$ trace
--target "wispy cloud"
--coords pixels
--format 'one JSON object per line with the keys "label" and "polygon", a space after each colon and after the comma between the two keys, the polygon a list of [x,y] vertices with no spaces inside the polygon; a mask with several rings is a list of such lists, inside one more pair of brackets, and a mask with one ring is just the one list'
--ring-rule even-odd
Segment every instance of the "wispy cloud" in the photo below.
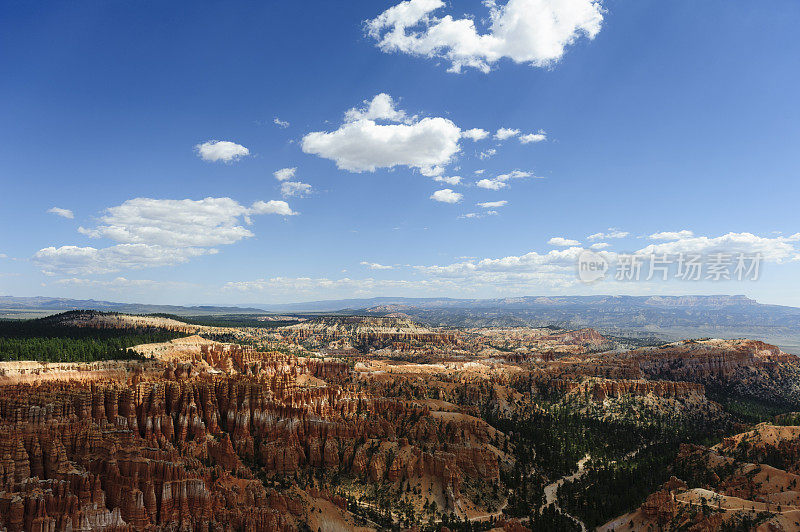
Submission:
{"label": "wispy cloud", "polygon": [[379,263],[363,261],[360,264],[369,268],[369,269],[376,270],[392,270],[394,266],[384,265],[383,265]]}
{"label": "wispy cloud", "polygon": [[250,216],[266,214],[292,215],[296,214],[284,200],[258,201],[247,207],[229,198],[210,198],[200,200],[175,200],[136,198],[106,210],[97,227],[91,228],[79,227],[79,232],[92,238],[106,238],[118,244],[103,248],[69,245],[58,247],[52,246],[40,249],[32,259],[45,273],[60,273],[72,275],[110,273],[122,270],[178,264],[199,256],[218,253],[216,246],[229,245],[254,235],[244,224],[250,224]]}
{"label": "wispy cloud", "polygon": [[578,246],[581,244],[579,241],[562,237],[553,237],[549,239],[548,244],[554,246],[565,247]]}
{"label": "wispy cloud", "polygon": [[56,207],[52,207],[46,212],[65,218],[70,219],[74,219],[74,214],[72,210]]}

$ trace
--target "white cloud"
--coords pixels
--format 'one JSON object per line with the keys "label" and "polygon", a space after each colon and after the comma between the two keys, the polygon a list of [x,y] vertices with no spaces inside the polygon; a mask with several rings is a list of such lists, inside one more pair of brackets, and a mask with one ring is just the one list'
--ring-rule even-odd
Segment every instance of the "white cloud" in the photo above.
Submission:
{"label": "white cloud", "polygon": [[78,228],[80,232],[94,238],[105,237],[121,243],[158,245],[174,247],[185,247],[194,246],[207,247],[224,244],[230,244],[254,235],[240,224],[240,218],[248,214],[260,214],[249,209],[230,198],[214,198],[210,197],[200,200],[178,200],[139,198],[125,201],[122,205],[108,208],[100,219],[101,225],[93,229]]}
{"label": "white cloud", "polygon": [[47,274],[85,275],[111,273],[126,269],[138,269],[148,267],[168,266],[186,262],[193,257],[217,253],[217,249],[209,249],[190,247],[174,248],[156,245],[140,244],[120,244],[106,248],[82,247],[69,245],[58,247],[51,246],[40,250],[34,254],[33,261]]}
{"label": "white cloud", "polygon": [[286,181],[281,184],[281,191],[282,195],[286,197],[299,196],[304,196],[310,193],[312,189],[311,185],[306,183],[298,182]]}
{"label": "white cloud", "polygon": [[800,261],[800,251],[792,245],[800,239],[800,233],[785,237],[762,237],[749,233],[735,233],[731,232],[717,237],[697,236],[685,236],[666,242],[655,244],[651,244],[637,251],[636,254],[676,255],[681,253],[686,254],[692,254],[711,255],[719,253],[733,255],[740,253],[749,254],[760,254],[764,260],[780,263],[786,261]]}
{"label": "white cloud", "polygon": [[[523,254],[488,258],[460,257],[452,263],[413,266],[412,270],[421,278],[412,280],[338,279],[300,277],[296,278],[279,277],[226,284],[226,290],[234,291],[291,294],[296,292],[331,293],[342,290],[345,294],[358,293],[385,293],[391,290],[419,290],[425,293],[443,289],[447,293],[489,292],[515,294],[531,290],[552,290],[558,293],[578,287],[585,289],[576,276],[576,263],[584,248],[577,245],[550,250],[544,254],[534,251]],[[800,234],[783,237],[765,238],[746,233],[730,233],[717,237],[691,237],[669,253],[692,249],[704,253],[715,253],[717,249],[734,254],[737,248],[750,253],[761,252],[768,261],[800,260],[800,253],[795,247],[800,240]],[[617,253],[601,249],[606,242],[597,242],[591,247],[611,264],[617,263]],[[630,293],[630,287],[622,289],[612,279],[597,288],[603,293]],[[459,216],[466,219],[480,219],[488,213],[472,212]],[[383,265],[364,261],[361,266],[381,270]],[[647,293],[651,284],[642,282],[637,292]],[[677,242],[658,242],[653,246],[675,246]],[[555,237],[565,241],[569,240],[563,237]]]}
{"label": "white cloud", "polygon": [[522,144],[536,143],[544,141],[547,139],[546,133],[541,130],[539,132],[522,135],[518,138]]}
{"label": "white cloud", "polygon": [[434,177],[441,176],[444,172],[444,167],[440,166],[434,166],[432,167],[424,167],[420,169],[420,173],[424,176],[429,177]]}
{"label": "white cloud", "polygon": [[490,158],[494,156],[497,152],[496,148],[491,148],[484,151],[482,151],[479,155],[480,160],[485,160]]}
{"label": "white cloud", "polygon": [[74,214],[72,210],[56,207],[52,207],[46,212],[54,214],[58,216],[70,219],[74,219]]}
{"label": "white cloud", "polygon": [[537,67],[548,66],[558,61],[565,54],[565,48],[583,37],[593,39],[601,29],[604,11],[599,0],[509,0],[505,5],[497,6],[495,0],[487,0],[483,3],[489,8],[489,33],[479,33],[472,18],[454,18],[451,14],[438,18],[432,14],[446,5],[443,0],[406,0],[388,9],[375,18],[366,22],[367,31],[383,52],[398,52],[430,58],[441,57],[452,63],[448,71],[460,72],[465,66],[489,73],[493,64],[503,58]]}
{"label": "white cloud", "polygon": [[117,206],[106,209],[97,228],[78,228],[79,232],[93,238],[107,238],[118,243],[107,248],[83,247],[71,245],[56,247],[52,246],[39,250],[32,259],[47,273],[86,274],[108,273],[126,269],[178,264],[197,256],[218,253],[214,246],[233,244],[245,238],[253,237],[253,233],[242,225],[242,221],[249,224],[249,216],[263,214],[295,214],[284,201],[257,202],[248,208],[229,198],[208,198],[201,200],[175,200],[136,198]]}
{"label": "white cloud", "polygon": [[[542,286],[554,288],[563,288],[576,284],[575,267],[578,257],[583,250],[578,246],[564,249],[552,250],[544,255],[533,251],[523,255],[498,258],[487,258],[479,260],[468,260],[447,265],[415,266],[417,271],[435,278],[451,280],[460,287],[470,287],[474,289],[480,286],[485,286],[496,291],[515,291],[533,286]],[[598,252],[608,260],[612,259],[614,255],[608,252]]]}
{"label": "white cloud", "polygon": [[283,168],[273,172],[273,176],[279,181],[283,181],[288,180],[294,178],[296,173],[297,169],[296,167],[289,167],[287,168]]}
{"label": "white cloud", "polygon": [[371,100],[363,100],[364,107],[360,108],[353,108],[345,112],[345,122],[355,122],[361,120],[382,120],[405,123],[411,122],[414,118],[409,117],[404,110],[397,109],[394,101],[391,96],[385,93],[380,93]]}
{"label": "white cloud", "polygon": [[70,286],[117,289],[143,287],[148,288],[169,285],[185,285],[188,283],[158,281],[143,279],[130,279],[123,277],[117,277],[113,279],[92,279],[71,277],[57,280],[55,284]]}
{"label": "white cloud", "polygon": [[516,136],[520,133],[520,129],[500,128],[495,132],[494,138],[498,140],[505,140],[512,137]]}
{"label": "white cloud", "polygon": [[[405,166],[422,170],[430,175],[443,172],[440,168],[450,163],[460,149],[461,129],[448,119],[439,117],[408,117],[404,111],[395,109],[393,100],[387,94],[379,94],[364,108],[349,110],[345,115],[345,121],[337,130],[329,132],[319,131],[309,133],[302,138],[302,150],[336,162],[337,167],[353,172],[374,171],[378,168],[393,168],[397,166]],[[378,124],[376,120],[392,121],[396,123]]]}
{"label": "white cloud", "polygon": [[393,267],[388,265],[384,265],[377,263],[373,263],[365,261],[362,261],[360,264],[369,268],[369,269],[376,270],[389,270],[393,269]]}
{"label": "white cloud", "polygon": [[610,239],[617,239],[624,238],[629,236],[629,232],[623,231],[613,228],[609,228],[607,232],[601,232],[590,235],[586,239],[590,241]]}
{"label": "white cloud", "polygon": [[508,181],[514,179],[527,178],[533,175],[529,172],[517,170],[514,170],[506,174],[502,174],[490,179],[481,179],[476,184],[478,187],[496,191],[508,186]]}
{"label": "white cloud", "polygon": [[427,280],[409,280],[357,279],[343,278],[339,279],[300,277],[275,277],[267,279],[260,279],[252,281],[229,282],[224,285],[223,290],[250,293],[256,292],[294,295],[298,293],[338,292],[349,296],[376,293],[383,293],[387,290],[421,290],[427,293],[432,290],[453,290],[457,286],[450,281],[437,279]]}
{"label": "white cloud", "polygon": [[547,243],[554,246],[565,247],[579,246],[581,242],[571,239],[567,239],[563,237],[552,237]]}
{"label": "white cloud", "polygon": [[455,192],[451,189],[441,189],[443,190],[438,190],[433,193],[429,198],[439,202],[449,203],[451,204],[458,203],[463,198],[463,194]]}
{"label": "white cloud", "polygon": [[288,216],[299,214],[290,208],[287,202],[279,200],[271,200],[266,202],[262,201],[258,201],[253,204],[251,210],[252,214],[276,214]]}
{"label": "white cloud", "polygon": [[496,201],[479,203],[477,205],[484,208],[497,208],[502,207],[508,204],[508,200],[498,200],[500,201]]}
{"label": "white cloud", "polygon": [[457,185],[461,184],[462,178],[459,176],[436,176],[432,179],[437,182],[445,183],[449,185]]}
{"label": "white cloud", "polygon": [[477,169],[479,170],[475,170],[474,173],[476,175],[482,175],[486,172],[485,171],[484,169]]}
{"label": "white cloud", "polygon": [[488,131],[478,128],[473,128],[462,132],[462,138],[468,138],[476,142],[484,139],[490,135]]}
{"label": "white cloud", "polygon": [[222,161],[228,163],[249,155],[249,150],[244,146],[228,141],[209,140],[201,144],[197,144],[195,148],[198,154],[204,161],[213,162]]}
{"label": "white cloud", "polygon": [[[568,271],[573,272],[578,257],[583,250],[578,246],[565,249],[553,250],[543,254],[532,251],[523,255],[498,258],[485,258],[477,261],[471,260],[443,266],[436,265],[430,266],[421,266],[415,267],[420,271],[439,276],[459,276],[479,271],[490,272],[521,273],[541,271]],[[600,252],[605,256],[608,252]]]}
{"label": "white cloud", "polygon": [[[450,280],[460,288],[478,289],[482,287],[495,292],[506,292],[518,294],[522,290],[532,287],[541,287],[557,289],[573,287],[580,284],[576,276],[576,262],[584,249],[578,245],[551,250],[546,253],[531,252],[520,255],[478,259],[471,258],[450,264],[414,266],[415,271],[429,278]],[[789,261],[800,261],[800,251],[795,247],[800,240],[800,233],[785,237],[766,238],[747,233],[729,233],[718,237],[691,237],[680,241],[666,242],[651,245],[637,252],[641,254],[661,254],[696,253],[708,255],[720,252],[729,254],[742,253],[761,253],[765,260],[776,262]],[[602,242],[593,246],[597,253],[611,264],[617,263],[618,253],[600,249]],[[604,292],[617,290],[613,285],[618,283],[609,282],[601,287]],[[566,245],[570,241],[562,236],[552,239]],[[479,213],[469,213],[466,218],[479,218]]]}
{"label": "white cloud", "polygon": [[284,121],[279,118],[280,117],[275,117],[273,121],[274,124],[281,128],[285,128],[289,127],[290,123],[288,121]]}
{"label": "white cloud", "polygon": [[682,230],[675,232],[661,232],[655,233],[650,235],[649,238],[653,240],[676,240],[688,238],[695,236],[693,232],[689,230]]}
{"label": "white cloud", "polygon": [[460,215],[459,218],[464,219],[478,219],[483,218],[487,216],[494,216],[500,214],[495,210],[489,210],[479,213],[473,212]]}
{"label": "white cloud", "polygon": [[604,249],[610,247],[610,244],[605,242],[598,242],[591,245],[590,248],[595,250]]}
{"label": "white cloud", "polygon": [[506,182],[499,181],[495,179],[481,179],[475,184],[479,187],[491,190],[499,190],[507,186]]}

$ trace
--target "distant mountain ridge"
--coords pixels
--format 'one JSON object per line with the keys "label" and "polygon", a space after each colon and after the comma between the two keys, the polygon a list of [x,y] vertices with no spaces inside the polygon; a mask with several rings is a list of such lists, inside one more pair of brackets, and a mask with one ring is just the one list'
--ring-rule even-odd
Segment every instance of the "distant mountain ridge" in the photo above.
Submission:
{"label": "distant mountain ridge", "polygon": [[344,310],[367,309],[382,306],[398,305],[429,309],[438,308],[534,308],[543,306],[596,305],[637,305],[661,307],[710,306],[720,307],[746,305],[761,305],[755,301],[743,295],[712,295],[708,296],[698,295],[676,296],[617,296],[599,295],[597,296],[529,296],[485,299],[381,297],[358,299],[325,300],[295,303],[257,305],[264,310],[290,312],[330,312]]}
{"label": "distant mountain ridge", "polygon": [[[123,303],[94,300],[79,300],[63,298],[43,297],[26,297],[0,296],[0,318],[5,314],[14,314],[25,311],[37,311],[45,313],[47,311],[60,312],[70,310],[94,310],[135,314],[146,314],[163,313],[183,316],[204,315],[235,314],[251,314],[264,313],[264,309],[221,306],[184,306]],[[2,311],[17,311],[10,313],[6,313]]]}
{"label": "distant mountain ridge", "polygon": [[183,306],[136,304],[57,298],[0,296],[0,317],[22,317],[25,311],[41,314],[80,309],[139,314],[165,313],[180,316],[285,313],[326,313],[370,315],[404,314],[428,326],[473,327],[500,326],[556,326],[573,329],[593,327],[605,334],[641,336],[655,336],[669,340],[705,337],[735,338],[746,337],[763,340],[777,345],[789,352],[800,354],[800,308],[761,304],[743,295],[629,296],[596,295],[592,296],[531,296],[485,299],[380,297],[247,306]]}
{"label": "distant mountain ridge", "polygon": [[323,301],[283,305],[264,305],[273,312],[321,312],[364,313],[372,315],[403,314],[429,326],[471,327],[506,326],[528,326],[539,327],[552,325],[572,329],[593,327],[605,334],[661,338],[667,340],[708,337],[735,338],[747,337],[774,343],[789,352],[800,354],[800,308],[776,305],[766,305],[742,295],[628,296],[597,295],[593,296],[532,296],[484,299],[382,297],[377,298]]}

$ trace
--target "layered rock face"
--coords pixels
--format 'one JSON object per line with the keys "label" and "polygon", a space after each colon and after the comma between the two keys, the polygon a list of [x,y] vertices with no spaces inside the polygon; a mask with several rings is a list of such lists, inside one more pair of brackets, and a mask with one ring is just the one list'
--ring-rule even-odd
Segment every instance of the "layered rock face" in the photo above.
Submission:
{"label": "layered rock face", "polygon": [[424,344],[441,345],[455,344],[456,335],[451,332],[429,330],[407,319],[391,317],[365,317],[351,316],[349,317],[321,318],[281,328],[281,332],[286,338],[297,341],[311,340],[324,344],[345,339],[350,343],[363,349],[381,348],[398,344],[409,344],[420,345]]}
{"label": "layered rock face", "polygon": [[259,478],[289,479],[308,470],[349,472],[367,483],[398,482],[423,478],[436,478],[451,508],[459,501],[463,477],[499,480],[498,456],[486,445],[491,437],[488,425],[471,418],[444,419],[434,416],[427,407],[331,385],[308,387],[298,384],[303,376],[337,379],[350,371],[343,362],[298,358],[290,355],[257,353],[247,348],[211,346],[197,353],[206,364],[233,368],[229,375],[198,371],[191,362],[168,364],[160,375],[149,374],[123,380],[57,381],[2,386],[0,392],[0,526],[9,530],[170,529],[178,525],[191,530],[288,530],[301,526],[306,511],[292,490],[270,491]]}
{"label": "layered rock face", "polygon": [[721,376],[719,377],[731,376],[742,366],[761,368],[772,368],[782,362],[798,363],[797,357],[782,352],[775,346],[760,341],[748,340],[706,340],[704,341],[687,341],[664,345],[659,348],[636,351],[631,353],[645,374],[651,376],[665,374],[675,378]]}
{"label": "layered rock face", "polygon": [[686,341],[666,345],[659,348],[634,351],[625,356],[630,360],[636,362],[643,376],[649,379],[663,379],[695,382],[748,397],[790,405],[800,405],[800,358],[783,352],[778,348],[760,341],[743,340],[720,340]]}
{"label": "layered rock face", "polygon": [[583,381],[563,380],[554,380],[549,383],[550,390],[558,390],[562,393],[578,393],[588,397],[595,401],[603,401],[609,398],[620,398],[624,396],[635,396],[642,397],[651,395],[658,398],[684,398],[692,396],[699,397],[704,395],[704,387],[699,384],[687,382],[632,380],[591,379]]}
{"label": "layered rock face", "polygon": [[[467,335],[464,341],[474,352],[484,347],[504,349],[501,356],[509,360],[520,362],[533,359],[544,360],[552,360],[565,356],[582,354],[600,350],[613,348],[613,343],[595,330],[590,328],[571,330],[554,330],[548,328],[511,327],[507,328],[479,328],[466,330]],[[510,355],[507,350],[513,350]]]}
{"label": "layered rock face", "polygon": [[543,339],[569,345],[582,345],[596,347],[609,343],[607,339],[595,330],[590,328],[586,328],[576,330],[568,331],[547,335]]}
{"label": "layered rock face", "polygon": [[[0,487],[7,495],[8,506],[0,502],[0,523],[9,530],[144,529],[179,524],[195,528],[246,526],[264,530],[276,530],[289,527],[279,512],[271,511],[266,490],[241,463],[230,446],[229,436],[211,437],[193,404],[182,402],[186,395],[173,386],[158,385],[126,387],[115,384],[105,385],[61,384],[53,385],[8,387],[0,401],[0,455],[2,483]],[[214,413],[208,412],[209,420],[213,423]]]}

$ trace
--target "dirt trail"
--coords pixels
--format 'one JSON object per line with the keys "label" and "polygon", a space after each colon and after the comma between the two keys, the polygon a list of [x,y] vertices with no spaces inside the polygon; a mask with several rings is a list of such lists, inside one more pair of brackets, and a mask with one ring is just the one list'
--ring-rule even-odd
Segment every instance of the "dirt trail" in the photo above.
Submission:
{"label": "dirt trail", "polygon": [[496,519],[501,517],[505,509],[508,505],[508,500],[506,500],[502,506],[495,512],[487,514],[480,515],[469,518],[469,522],[483,522],[491,520],[492,517]]}
{"label": "dirt trail", "polygon": [[580,527],[582,532],[586,532],[587,528],[581,520],[561,509],[558,503],[557,492],[560,486],[569,481],[573,481],[582,477],[587,471],[586,464],[590,459],[590,455],[588,454],[577,463],[577,470],[573,473],[560,478],[554,482],[548,485],[544,488],[545,498],[545,502],[540,511],[553,504],[558,512],[574,521]]}

